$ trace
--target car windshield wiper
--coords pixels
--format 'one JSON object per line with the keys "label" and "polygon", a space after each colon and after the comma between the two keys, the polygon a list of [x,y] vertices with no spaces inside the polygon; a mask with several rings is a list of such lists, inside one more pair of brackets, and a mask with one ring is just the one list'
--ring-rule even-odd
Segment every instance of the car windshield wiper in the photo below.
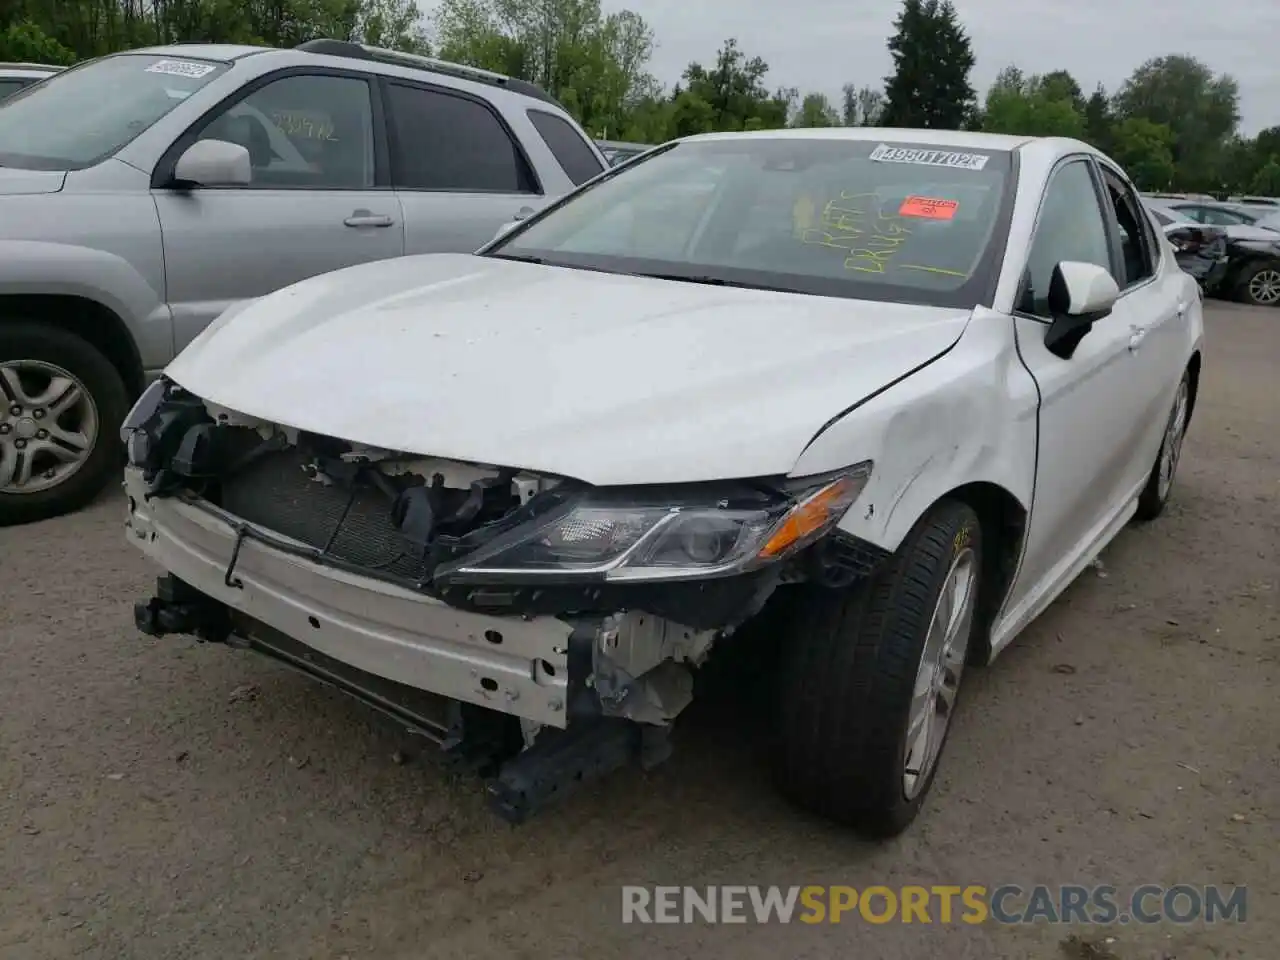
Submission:
{"label": "car windshield wiper", "polygon": [[492,258],[543,265],[547,262],[542,258],[528,255],[501,253],[490,253],[484,255]]}
{"label": "car windshield wiper", "polygon": [[740,281],[707,275],[691,275],[685,274],[640,272],[633,275],[656,279],[676,281],[716,286],[793,293],[801,293],[805,292],[795,288],[773,284],[755,283],[744,281]]}

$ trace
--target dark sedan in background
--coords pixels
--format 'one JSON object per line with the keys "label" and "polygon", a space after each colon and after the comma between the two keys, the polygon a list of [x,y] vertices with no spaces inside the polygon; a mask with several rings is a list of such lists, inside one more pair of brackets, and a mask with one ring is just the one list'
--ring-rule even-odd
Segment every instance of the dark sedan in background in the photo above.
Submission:
{"label": "dark sedan in background", "polygon": [[1243,224],[1219,225],[1200,222],[1159,201],[1147,201],[1148,209],[1173,246],[1180,266],[1197,279],[1207,294],[1234,299],[1260,306],[1280,307],[1280,234],[1257,226]]}

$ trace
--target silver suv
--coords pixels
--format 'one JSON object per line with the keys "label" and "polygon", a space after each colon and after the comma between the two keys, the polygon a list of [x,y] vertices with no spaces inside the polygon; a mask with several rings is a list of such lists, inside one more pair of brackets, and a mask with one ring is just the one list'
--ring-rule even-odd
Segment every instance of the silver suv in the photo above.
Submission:
{"label": "silver suv", "polygon": [[46,64],[0,62],[0,101],[31,85],[57,73],[64,68]]}
{"label": "silver suv", "polygon": [[409,254],[475,251],[504,224],[528,215],[606,169],[601,153],[560,105],[536,86],[485,71],[340,41],[317,40],[292,50],[220,45],[176,45],[118,54],[76,66],[0,107],[0,526],[53,516],[80,507],[119,474],[119,424],[146,383],[228,306],[341,267]]}

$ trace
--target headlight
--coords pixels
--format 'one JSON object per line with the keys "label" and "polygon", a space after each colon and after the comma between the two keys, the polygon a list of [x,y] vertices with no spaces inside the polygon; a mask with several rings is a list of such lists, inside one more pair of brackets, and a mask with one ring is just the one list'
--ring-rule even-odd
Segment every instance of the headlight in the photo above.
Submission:
{"label": "headlight", "polygon": [[613,581],[668,580],[730,575],[778,561],[818,539],[837,523],[865,487],[872,465],[866,462],[808,485],[791,494],[780,494],[757,504],[651,502],[640,500],[613,502],[606,492],[590,492],[550,517],[510,531],[455,562],[437,567],[435,579],[444,582],[467,582],[577,578]]}

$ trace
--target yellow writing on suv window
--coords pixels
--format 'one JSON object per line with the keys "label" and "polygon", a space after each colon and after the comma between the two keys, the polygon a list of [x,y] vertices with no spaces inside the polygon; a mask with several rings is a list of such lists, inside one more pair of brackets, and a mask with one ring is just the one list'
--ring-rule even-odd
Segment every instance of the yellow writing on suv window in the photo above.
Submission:
{"label": "yellow writing on suv window", "polygon": [[288,111],[276,111],[271,114],[271,119],[280,130],[291,139],[314,140],[336,142],[333,123],[328,119],[318,115]]}
{"label": "yellow writing on suv window", "polygon": [[[843,190],[838,198],[828,201],[822,208],[818,224],[802,231],[801,241],[807,245],[824,246],[845,252],[844,268],[854,271],[881,274],[885,273],[887,264],[908,239],[910,232],[899,217],[883,214],[881,200],[875,193],[851,193]],[[875,213],[867,212],[870,206]]]}

